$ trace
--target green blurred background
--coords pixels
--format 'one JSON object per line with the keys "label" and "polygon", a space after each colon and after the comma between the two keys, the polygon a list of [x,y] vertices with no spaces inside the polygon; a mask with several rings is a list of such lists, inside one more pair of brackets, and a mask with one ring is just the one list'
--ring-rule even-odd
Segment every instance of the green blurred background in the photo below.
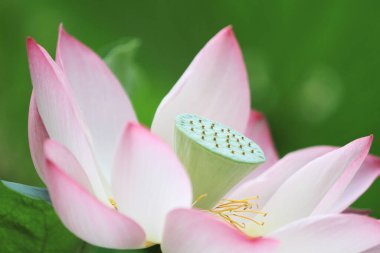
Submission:
{"label": "green blurred background", "polygon": [[[266,114],[270,123],[276,145],[281,155],[296,149],[319,144],[342,145],[356,138],[373,133],[376,137],[371,152],[380,156],[380,99],[380,78],[378,69],[380,65],[380,1],[337,0],[305,1],[301,0],[193,1],[128,1],[64,0],[60,1],[0,0],[0,178],[35,185],[42,185],[31,163],[27,138],[27,117],[31,86],[26,57],[25,40],[28,35],[32,36],[50,52],[54,54],[59,22],[63,22],[68,31],[96,51],[104,55],[107,46],[123,38],[139,38],[142,43],[136,58],[139,68],[144,74],[144,82],[149,88],[149,94],[144,101],[135,102],[140,120],[148,126],[151,122],[156,106],[184,71],[194,56],[213,35],[226,25],[232,24],[242,48],[250,78],[253,106]],[[379,180],[355,205],[373,209],[374,215],[380,218],[380,204],[377,197],[380,189]]]}

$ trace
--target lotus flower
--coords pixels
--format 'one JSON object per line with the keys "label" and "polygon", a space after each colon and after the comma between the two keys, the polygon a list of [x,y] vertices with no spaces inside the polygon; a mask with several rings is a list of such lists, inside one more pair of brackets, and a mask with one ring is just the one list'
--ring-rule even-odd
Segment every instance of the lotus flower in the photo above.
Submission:
{"label": "lotus flower", "polygon": [[[249,112],[250,98],[248,84],[241,53],[230,27],[226,28],[207,44],[172,90],[165,98],[157,110],[151,130],[168,143],[162,141],[137,124],[136,116],[129,100],[118,81],[100,58],[88,48],[72,37],[61,26],[59,36],[55,62],[47,52],[32,39],[27,40],[28,55],[33,86],[29,117],[29,140],[33,161],[41,178],[47,185],[55,209],[66,227],[79,237],[95,245],[114,248],[136,248],[160,242],[166,213],[177,207],[191,207],[192,197],[192,189],[186,173],[173,151],[167,146],[172,144],[175,115],[184,112],[191,112],[218,120],[241,131],[254,131],[251,125],[257,118],[257,114]],[[264,132],[261,138],[265,147],[268,136],[264,126]],[[266,123],[260,120],[260,125]]]}
{"label": "lotus flower", "polygon": [[[216,211],[207,213],[196,210],[184,209],[174,210],[168,215],[162,248],[166,253],[225,252],[278,252],[283,253],[308,252],[326,252],[330,253],[351,252],[358,252],[374,253],[380,251],[380,221],[362,215],[341,213],[349,206],[366,190],[380,173],[380,159],[372,156],[367,156],[372,140],[372,135],[354,141],[341,148],[322,146],[304,149],[289,154],[277,162],[267,170],[253,179],[249,180],[230,193],[227,198],[233,200],[241,200],[228,209],[224,204],[224,216],[215,216]],[[276,249],[272,251],[258,250],[251,250],[248,246],[253,238],[269,238],[276,239],[279,243]],[[260,196],[260,204],[263,208],[259,211],[245,209],[244,201],[256,195]],[[240,204],[243,208],[235,208]]]}
{"label": "lotus flower", "polygon": [[[160,242],[164,252],[269,252],[293,243],[296,238],[272,231],[279,231],[288,224],[293,224],[293,235],[301,228],[313,232],[328,222],[342,224],[342,220],[351,219],[349,215],[334,215],[312,222],[318,215],[337,211],[326,212],[326,207],[337,199],[347,200],[342,206],[348,206],[356,196],[363,192],[378,175],[378,159],[372,157],[360,167],[368,151],[370,138],[359,140],[341,149],[334,150],[317,159],[323,153],[313,150],[301,151],[287,156],[275,164],[277,157],[265,118],[259,112],[251,111],[249,85],[241,52],[231,28],[225,28],[207,43],[157,109],[150,131],[139,125],[131,104],[118,81],[100,58],[88,48],[66,33],[61,26],[58,41],[56,60],[52,60],[48,53],[31,38],[27,42],[29,62],[33,86],[29,117],[29,140],[33,161],[42,180],[46,183],[55,209],[65,226],[80,238],[95,245],[113,248],[142,248]],[[257,216],[243,216],[253,220],[256,225],[237,220],[218,219],[215,214],[221,198],[244,177],[243,183],[238,184],[228,195],[228,199],[244,201],[258,195],[267,214],[263,227]],[[360,244],[368,248],[378,243],[370,233],[378,229],[377,221],[361,216],[353,216],[352,226],[339,230],[339,235],[346,240],[350,238],[350,229],[354,226],[364,232]],[[324,205],[315,213],[309,210],[322,196]],[[311,189],[309,182],[313,176],[320,176],[322,180],[315,180],[318,185]],[[298,203],[304,203],[306,197],[310,197],[314,202],[304,207]],[[312,174],[316,165],[323,167],[323,173]],[[193,127],[186,124],[196,119],[203,122]],[[307,170],[306,163],[323,160]],[[233,142],[219,147],[220,138]],[[246,228],[241,231],[235,225],[244,223]],[[302,221],[307,217],[309,224],[294,225]],[[266,156],[266,162],[256,168],[264,159],[261,148]],[[210,137],[209,128],[219,136]],[[207,193],[205,199],[198,198],[200,193]],[[280,214],[287,208],[291,208],[285,215]],[[305,246],[315,245],[303,240]],[[236,137],[230,139],[227,130]],[[194,205],[204,210],[190,209]],[[204,164],[210,165],[200,171]],[[237,154],[234,147],[242,151]],[[327,185],[323,180],[331,179]],[[258,216],[261,211],[253,210]],[[254,139],[258,146],[248,139]],[[199,200],[193,204],[193,198]]]}

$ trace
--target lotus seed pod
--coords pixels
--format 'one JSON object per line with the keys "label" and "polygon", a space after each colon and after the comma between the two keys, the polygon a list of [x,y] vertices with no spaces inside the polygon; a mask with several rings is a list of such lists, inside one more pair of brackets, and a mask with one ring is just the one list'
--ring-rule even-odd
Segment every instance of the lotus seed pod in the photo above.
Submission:
{"label": "lotus seed pod", "polygon": [[190,175],[193,187],[193,196],[196,198],[206,193],[207,197],[196,203],[197,207],[204,209],[212,208],[230,189],[258,166],[265,161],[264,153],[257,144],[245,136],[224,125],[212,121],[195,115],[185,114],[177,115],[176,121],[175,142],[176,153]]}

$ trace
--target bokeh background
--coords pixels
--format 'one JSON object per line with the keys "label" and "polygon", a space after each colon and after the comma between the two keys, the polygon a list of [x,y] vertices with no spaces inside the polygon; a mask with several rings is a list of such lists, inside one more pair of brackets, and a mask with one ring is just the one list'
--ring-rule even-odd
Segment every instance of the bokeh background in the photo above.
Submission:
{"label": "bokeh background", "polygon": [[[341,146],[356,138],[373,133],[375,137],[371,152],[380,156],[380,74],[380,1],[332,0],[311,1],[293,0],[201,1],[152,1],[144,0],[136,1],[64,0],[60,1],[0,0],[0,178],[35,185],[42,185],[34,170],[30,157],[27,138],[27,118],[31,86],[26,57],[25,40],[28,35],[32,36],[50,52],[54,55],[59,22],[63,22],[69,32],[102,55],[116,41],[127,38],[139,38],[140,47],[134,62],[143,76],[144,84],[148,91],[144,100],[134,100],[140,121],[149,126],[156,108],[160,101],[184,71],[195,55],[210,38],[224,26],[232,24],[243,51],[250,79],[253,106],[267,115],[279,153],[283,155],[290,151],[308,146],[324,144]],[[380,203],[378,199],[380,185],[379,181],[354,205],[373,209],[374,215],[380,218]]]}

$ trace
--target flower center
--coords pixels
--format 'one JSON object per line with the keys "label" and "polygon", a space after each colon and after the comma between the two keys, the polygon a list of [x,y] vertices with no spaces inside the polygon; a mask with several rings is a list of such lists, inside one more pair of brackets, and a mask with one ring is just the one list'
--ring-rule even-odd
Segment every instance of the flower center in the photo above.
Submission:
{"label": "flower center", "polygon": [[265,217],[268,214],[258,209],[258,205],[256,201],[260,197],[256,196],[255,197],[238,200],[232,199],[224,199],[219,202],[217,206],[212,209],[207,211],[221,218],[239,230],[243,230],[246,226],[246,222],[252,222],[259,226],[263,226],[265,222],[260,222],[254,219],[254,215],[261,215]]}
{"label": "flower center", "polygon": [[[215,207],[211,209],[206,211],[222,219],[241,231],[243,231],[246,227],[246,222],[252,222],[259,226],[263,226],[265,222],[260,222],[254,219],[254,215],[262,215],[264,218],[268,213],[263,211],[259,209],[257,201],[259,198],[259,196],[255,196],[253,197],[239,200],[231,199],[222,199]],[[198,202],[207,197],[207,194],[202,194],[193,202],[193,206]]]}
{"label": "flower center", "polygon": [[176,116],[175,143],[175,149],[179,159],[186,169],[190,176],[193,187],[193,196],[198,196],[207,192],[207,199],[195,205],[201,209],[208,210],[217,205],[220,199],[227,194],[228,190],[230,189],[261,164],[265,161],[264,153],[258,145],[247,137],[229,127],[214,121],[190,114],[181,114]]}

